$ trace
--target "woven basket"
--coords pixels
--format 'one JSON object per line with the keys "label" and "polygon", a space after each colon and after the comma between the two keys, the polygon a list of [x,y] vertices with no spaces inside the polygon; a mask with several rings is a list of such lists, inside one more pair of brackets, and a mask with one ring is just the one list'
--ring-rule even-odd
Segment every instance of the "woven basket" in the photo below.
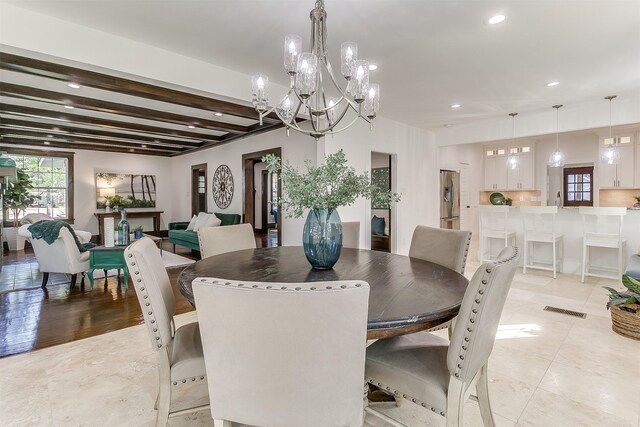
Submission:
{"label": "woven basket", "polygon": [[640,305],[635,305],[630,306],[636,310],[636,314],[622,310],[617,306],[612,306],[611,308],[612,328],[616,333],[629,338],[640,340]]}

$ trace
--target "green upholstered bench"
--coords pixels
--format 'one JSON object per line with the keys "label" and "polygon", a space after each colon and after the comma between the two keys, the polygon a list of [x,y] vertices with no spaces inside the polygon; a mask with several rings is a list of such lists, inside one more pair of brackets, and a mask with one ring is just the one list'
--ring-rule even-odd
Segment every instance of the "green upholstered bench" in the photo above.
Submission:
{"label": "green upholstered bench", "polygon": [[[175,245],[180,245],[198,251],[200,251],[197,232],[191,231],[187,231],[186,228],[188,227],[189,221],[184,221],[182,222],[173,222],[168,224],[169,231],[168,232],[169,242],[174,245],[174,253],[175,251]],[[214,213],[221,221],[221,226],[234,225],[240,223],[241,216],[237,214],[218,213]]]}

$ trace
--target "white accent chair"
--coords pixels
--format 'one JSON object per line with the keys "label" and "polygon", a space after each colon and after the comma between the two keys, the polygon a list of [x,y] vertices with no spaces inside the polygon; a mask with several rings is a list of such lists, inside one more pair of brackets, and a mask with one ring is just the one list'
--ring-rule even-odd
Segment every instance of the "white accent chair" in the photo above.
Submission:
{"label": "white accent chair", "polygon": [[[504,241],[504,247],[511,245],[516,246],[516,231],[508,228],[508,215],[510,210],[510,206],[481,205],[479,208],[479,246],[478,259],[480,262],[491,261],[491,239],[498,239]],[[489,253],[487,256],[487,243]]]}
{"label": "white accent chair", "polygon": [[359,249],[360,245],[360,222],[356,221],[351,222],[342,222],[342,244],[344,248],[350,248]]}
{"label": "white accent chair", "polygon": [[[481,265],[473,276],[465,293],[451,341],[446,340],[430,333],[417,333],[377,341],[368,347],[365,374],[366,381],[395,396],[403,398],[446,417],[446,426],[463,426],[463,406],[475,386],[484,426],[494,426],[489,397],[487,374],[487,363],[493,347],[501,314],[518,262],[518,250],[514,247],[506,247],[501,253],[498,260]],[[405,426],[374,408],[366,407],[366,411],[396,426]]]}
{"label": "white accent chair", "polygon": [[[580,206],[578,212],[582,215],[583,225],[583,244],[582,279],[583,284],[586,276],[609,278],[620,280],[624,271],[625,255],[627,240],[622,238],[622,230],[624,217],[627,213],[627,209],[623,207],[584,207]],[[597,269],[602,270],[611,270],[614,275],[608,275],[591,272],[590,251],[592,247],[601,248],[613,249],[617,251],[617,266],[610,268],[603,266],[598,266]]]}
{"label": "white accent chair", "polygon": [[207,379],[198,322],[194,322],[181,326],[176,330],[173,318],[176,305],[171,283],[163,263],[159,248],[150,238],[143,237],[126,248],[124,252],[126,261],[142,311],[153,350],[157,352],[159,365],[159,390],[156,402],[157,415],[156,426],[166,426],[169,417],[204,409],[207,405],[170,412],[172,387]]}
{"label": "white accent chair", "polygon": [[202,259],[221,254],[246,249],[256,249],[256,243],[255,236],[251,224],[246,223],[226,226],[206,227],[200,228],[197,233],[198,235],[199,245]]}
{"label": "white accent chair", "polygon": [[[527,274],[527,268],[552,271],[554,279],[557,277],[558,266],[562,267],[563,249],[563,235],[557,232],[555,218],[558,211],[558,206],[522,206],[520,209],[523,221],[524,239],[524,245],[523,255],[524,259],[523,274]],[[535,244],[550,244],[552,248],[552,256],[551,267],[547,267],[535,262],[533,255]]]}
{"label": "white accent chair", "polygon": [[212,417],[226,426],[239,425],[290,427],[363,426],[363,386],[369,288],[367,282],[353,281],[302,283],[267,283],[243,282],[210,278],[198,278],[192,282],[196,306],[207,310],[197,310],[208,376]]}
{"label": "white accent chair", "polygon": [[[24,224],[18,230],[18,234],[30,241],[35,255],[39,265],[39,269],[43,275],[41,287],[46,288],[50,273],[62,273],[71,275],[70,288],[74,288],[77,280],[77,274],[81,272],[83,281],[85,273],[89,268],[89,252],[80,252],[70,231],[66,228],[61,228],[58,238],[52,244],[48,244],[45,240],[32,238],[32,234],[28,229],[32,224]],[[90,241],[91,237],[91,233],[89,232],[74,230],[80,243],[86,243]]]}

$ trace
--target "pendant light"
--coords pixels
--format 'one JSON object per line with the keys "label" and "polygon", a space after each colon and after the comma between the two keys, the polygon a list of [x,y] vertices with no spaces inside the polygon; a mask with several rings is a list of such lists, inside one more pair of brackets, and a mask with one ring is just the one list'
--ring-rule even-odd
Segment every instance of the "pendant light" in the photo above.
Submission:
{"label": "pendant light", "polygon": [[609,138],[605,139],[605,144],[606,148],[603,152],[601,159],[602,163],[609,164],[617,164],[619,160],[619,151],[617,147],[616,140],[612,136],[612,101],[617,95],[612,95],[604,98],[609,101]]}
{"label": "pendant light", "polygon": [[509,148],[509,155],[507,159],[507,165],[510,170],[514,170],[518,169],[519,165],[519,158],[516,154],[512,152],[513,146],[515,143],[515,117],[519,114],[514,112],[509,114],[512,119],[512,140],[511,144]]}
{"label": "pendant light", "polygon": [[559,150],[559,109],[564,105],[554,105],[553,108],[556,109],[557,128],[556,133],[556,150],[550,155],[548,165],[551,167],[563,167],[566,161],[564,153]]}

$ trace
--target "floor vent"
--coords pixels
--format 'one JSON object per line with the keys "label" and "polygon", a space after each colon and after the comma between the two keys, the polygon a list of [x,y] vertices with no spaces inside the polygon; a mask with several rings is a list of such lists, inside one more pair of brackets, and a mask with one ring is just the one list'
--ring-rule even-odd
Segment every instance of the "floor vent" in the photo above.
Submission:
{"label": "floor vent", "polygon": [[560,308],[551,306],[545,306],[543,310],[557,313],[580,318],[584,319],[588,315],[585,313],[579,312]]}

